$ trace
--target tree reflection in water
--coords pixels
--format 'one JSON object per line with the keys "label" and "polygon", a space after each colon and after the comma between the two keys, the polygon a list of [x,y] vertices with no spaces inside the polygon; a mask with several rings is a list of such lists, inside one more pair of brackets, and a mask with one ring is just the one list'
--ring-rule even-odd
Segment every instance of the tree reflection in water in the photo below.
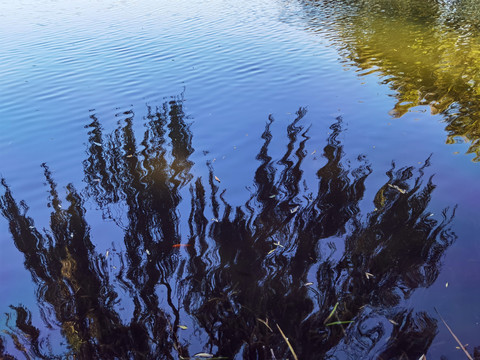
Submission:
{"label": "tree reflection in water", "polygon": [[[317,172],[318,188],[313,192],[305,185],[302,167],[309,137],[302,119],[307,111],[301,108],[287,130],[288,143],[285,153],[277,160],[269,153],[274,138],[271,129],[274,119],[270,117],[261,136],[263,143],[256,157],[260,164],[253,175],[254,190],[246,203],[240,206],[230,205],[219,192],[211,165],[207,181],[192,175],[192,136],[181,98],[149,110],[142,139],[135,134],[134,113],[128,111],[113,132],[104,134],[99,120],[93,115],[89,126],[89,143],[84,167],[86,187],[85,192],[78,192],[73,185],[68,185],[65,200],[61,199],[50,169],[43,164],[46,181],[50,188],[49,203],[52,209],[49,230],[39,230],[27,213],[28,205],[17,201],[4,178],[0,206],[18,250],[23,253],[26,267],[32,274],[43,324],[33,324],[31,310],[20,305],[12,306],[7,323],[9,330],[0,340],[0,354],[7,359],[6,342],[33,358],[67,357],[84,359],[188,357],[201,350],[218,356],[266,359],[291,357],[290,352],[276,325],[283,329],[301,359],[310,359],[343,357],[417,358],[427,351],[437,332],[437,321],[426,313],[407,307],[403,301],[417,288],[430,286],[437,278],[442,256],[456,237],[448,228],[455,211],[446,209],[440,222],[429,215],[428,206],[435,187],[433,179],[424,177],[429,158],[421,168],[397,168],[393,163],[386,183],[376,192],[374,212],[363,213],[359,204],[365,193],[365,182],[372,170],[366,159],[360,158],[360,165],[354,168],[349,165],[339,136],[342,131],[342,118],[335,120],[323,151],[324,164]],[[120,266],[112,270],[105,256],[96,252],[85,216],[85,201],[94,198],[104,215],[122,228],[124,253],[119,254]],[[52,347],[44,331],[58,327],[68,346],[62,350]],[[117,307],[127,296],[132,303],[132,313],[127,317]],[[180,207],[190,203],[186,226],[181,225]],[[182,258],[174,244],[183,243],[186,256]],[[182,321],[190,323],[187,331],[181,330]],[[353,321],[340,325],[325,325],[337,321]],[[206,218],[211,212],[215,217],[213,222]],[[334,316],[328,316],[338,303]]]}
{"label": "tree reflection in water", "polygon": [[299,4],[303,9],[307,29],[329,39],[339,50],[344,62],[355,66],[361,76],[376,73],[384,84],[388,84],[395,92],[396,103],[391,112],[392,117],[400,117],[411,111],[426,111],[422,106],[428,106],[433,114],[442,114],[446,122],[447,143],[454,143],[462,139],[470,144],[468,152],[474,154],[474,161],[480,161],[480,74],[478,70],[480,66],[480,9],[477,2],[472,0],[452,1],[424,0],[404,0],[400,1],[378,0],[334,0],[318,1],[300,0]]}

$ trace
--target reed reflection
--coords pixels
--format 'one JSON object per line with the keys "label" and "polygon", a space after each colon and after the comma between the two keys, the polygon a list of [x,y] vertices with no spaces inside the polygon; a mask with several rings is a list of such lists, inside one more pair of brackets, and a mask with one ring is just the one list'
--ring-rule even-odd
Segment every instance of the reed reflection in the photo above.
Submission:
{"label": "reed reflection", "polygon": [[[367,213],[360,206],[373,165],[360,155],[355,166],[350,163],[339,136],[344,131],[341,117],[334,122],[321,155],[325,162],[316,173],[317,188],[313,189],[305,182],[304,166],[309,129],[305,124],[306,109],[300,109],[286,130],[288,143],[282,156],[274,156],[272,152],[276,139],[272,130],[276,120],[270,116],[261,135],[262,143],[256,157],[259,165],[253,175],[251,197],[246,203],[238,205],[228,203],[216,183],[211,163],[207,180],[192,175],[192,136],[180,97],[149,112],[140,135],[133,111],[123,114],[114,132],[105,133],[98,118],[91,116],[87,154],[84,166],[86,189],[81,193],[69,184],[64,202],[59,195],[52,173],[43,164],[50,193],[51,218],[49,231],[38,230],[24,203],[16,201],[5,179],[0,204],[3,217],[9,222],[13,240],[25,259],[25,267],[31,272],[44,324],[32,324],[31,309],[13,305],[8,323],[9,331],[2,341],[35,358],[51,358],[55,355],[89,359],[120,358],[187,358],[200,351],[230,358],[269,359],[291,357],[290,351],[277,326],[283,330],[301,359],[333,358],[342,353],[350,357],[417,358],[427,351],[437,332],[436,320],[426,313],[416,311],[404,302],[416,288],[430,286],[437,278],[442,256],[456,237],[449,229],[455,210],[446,209],[441,219],[429,215],[428,206],[435,189],[433,178],[424,178],[429,159],[420,167],[397,168],[394,163],[373,201],[376,209]],[[109,269],[105,255],[97,253],[85,215],[85,202],[91,199],[98,205],[106,218],[113,220],[123,230],[121,267]],[[67,343],[65,349],[50,350],[45,333],[47,327],[58,327]],[[134,305],[132,315],[126,318],[117,305],[128,297]],[[179,327],[186,322],[190,325],[187,331]]]}
{"label": "reed reflection", "polygon": [[333,44],[337,46],[345,62],[358,68],[361,76],[375,73],[379,75],[382,82],[389,85],[395,92],[396,103],[391,112],[392,117],[400,117],[410,111],[426,111],[418,106],[428,106],[433,114],[442,114],[446,122],[447,142],[465,141],[470,144],[468,152],[475,155],[474,161],[480,161],[480,130],[479,126],[480,110],[480,61],[478,55],[480,51],[480,10],[472,1],[447,2],[432,0],[425,1],[411,0],[399,1],[369,0],[365,1],[343,0],[341,1],[299,1],[304,10],[308,29],[330,39]]}

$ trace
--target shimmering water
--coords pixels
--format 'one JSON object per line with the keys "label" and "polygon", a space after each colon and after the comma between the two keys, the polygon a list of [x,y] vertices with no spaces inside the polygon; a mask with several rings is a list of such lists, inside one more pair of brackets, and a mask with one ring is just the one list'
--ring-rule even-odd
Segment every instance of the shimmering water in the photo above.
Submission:
{"label": "shimmering water", "polygon": [[480,91],[480,16],[475,1],[448,2],[407,0],[265,1],[104,1],[60,2],[38,0],[0,4],[0,280],[0,359],[167,359],[212,357],[234,359],[294,359],[290,346],[300,359],[417,359],[466,359],[440,317],[440,313],[472,356],[480,357],[480,257],[478,206]]}

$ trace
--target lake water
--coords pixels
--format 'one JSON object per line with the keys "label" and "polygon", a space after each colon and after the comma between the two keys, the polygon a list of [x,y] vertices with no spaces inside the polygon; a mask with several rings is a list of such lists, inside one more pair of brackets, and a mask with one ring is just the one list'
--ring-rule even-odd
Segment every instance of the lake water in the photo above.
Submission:
{"label": "lake water", "polygon": [[0,3],[0,281],[0,359],[295,359],[420,359],[467,359],[443,321],[442,317],[473,358],[480,358],[480,227],[478,205],[480,197],[480,16],[476,1],[364,0],[260,0],[96,1],[29,1]]}

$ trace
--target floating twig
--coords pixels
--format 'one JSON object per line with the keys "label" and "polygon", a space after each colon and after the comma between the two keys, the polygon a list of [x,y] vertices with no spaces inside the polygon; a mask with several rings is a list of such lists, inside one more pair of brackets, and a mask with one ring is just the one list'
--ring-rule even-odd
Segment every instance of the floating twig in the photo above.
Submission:
{"label": "floating twig", "polygon": [[295,352],[288,339],[284,334],[279,325],[277,323],[277,328],[278,328],[281,334],[288,346],[295,360],[298,360],[298,358]]}
{"label": "floating twig", "polygon": [[340,325],[353,323],[355,321],[335,321],[337,322],[328,323],[324,326]]}
{"label": "floating twig", "polygon": [[337,302],[334,307],[333,309],[325,320],[324,319],[324,324],[326,324],[333,316],[334,315],[339,304],[338,302]]}
{"label": "floating twig", "polygon": [[388,186],[398,191],[403,194],[407,193],[406,192],[406,190],[402,189],[396,185],[390,184],[388,184]]}
{"label": "floating twig", "polygon": [[452,336],[459,345],[469,360],[474,360],[470,354],[467,351],[456,335],[454,334],[452,330],[441,315],[436,308],[434,308],[440,318]]}
{"label": "floating twig", "polygon": [[267,321],[265,321],[259,318],[257,318],[257,321],[261,322],[263,324],[272,332],[273,332],[272,328],[268,325]]}

